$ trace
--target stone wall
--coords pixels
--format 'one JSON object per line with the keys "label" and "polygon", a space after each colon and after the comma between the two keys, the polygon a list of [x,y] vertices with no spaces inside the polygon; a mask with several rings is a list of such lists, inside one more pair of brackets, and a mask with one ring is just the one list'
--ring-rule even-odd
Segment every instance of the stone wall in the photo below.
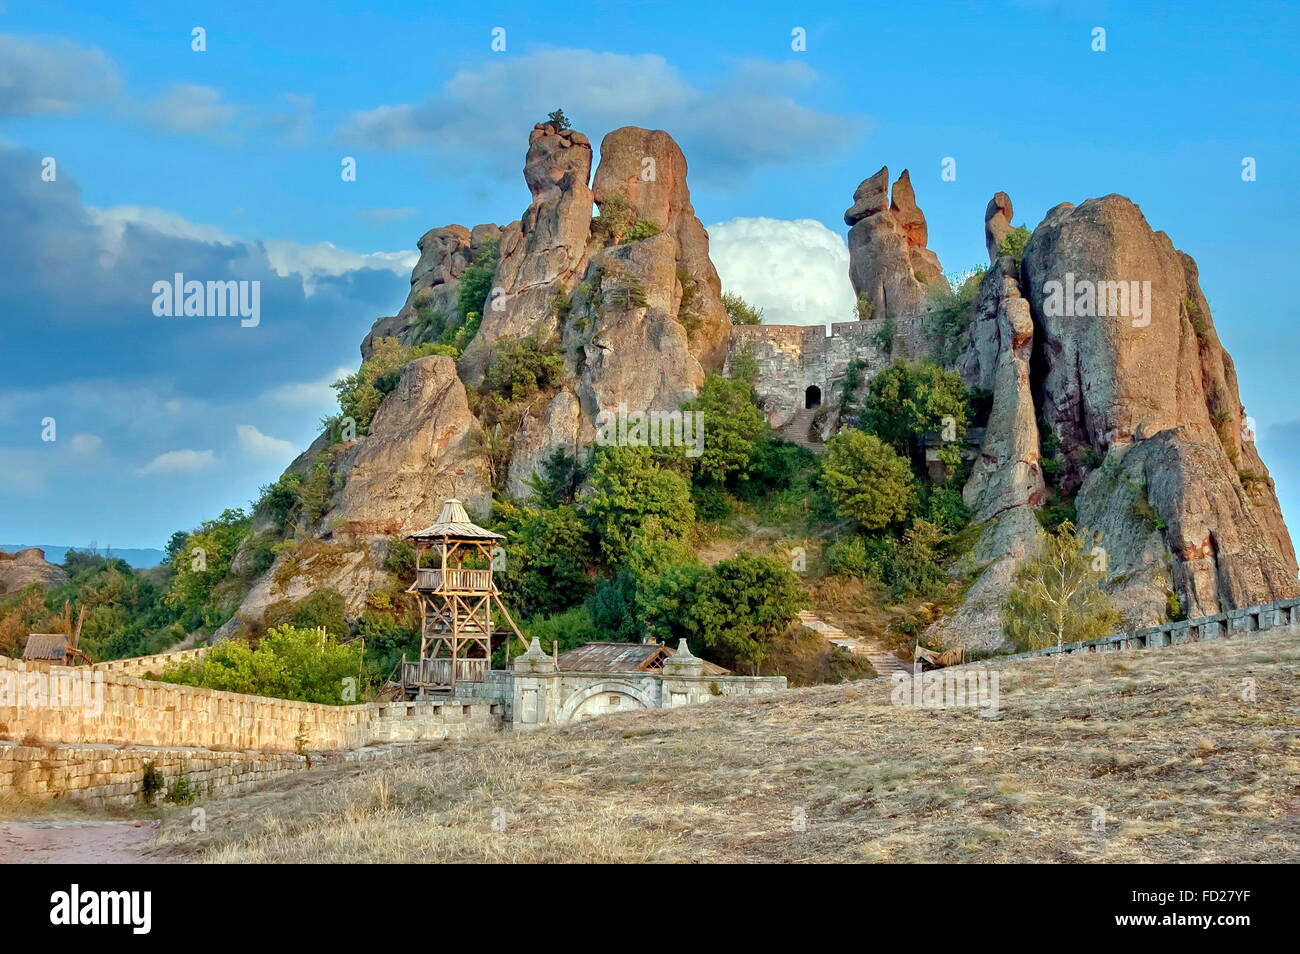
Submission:
{"label": "stone wall", "polygon": [[163,778],[164,788],[160,801],[175,780],[183,775],[196,790],[200,799],[214,793],[233,794],[263,782],[339,759],[349,761],[383,757],[389,750],[378,748],[366,749],[325,757],[317,755],[310,757],[289,753],[246,753],[182,747],[153,748],[104,745],[28,745],[11,741],[0,741],[0,800],[13,797],[35,799],[62,797],[93,805],[131,806],[142,801],[145,764],[151,762]]}
{"label": "stone wall", "polygon": [[1215,615],[1122,632],[1092,640],[1069,643],[1061,647],[1052,647],[980,660],[979,664],[995,664],[1010,660],[1046,655],[1103,652],[1177,645],[1259,634],[1273,630],[1290,631],[1300,625],[1300,598],[1290,598],[1269,603],[1238,609]]}
{"label": "stone wall", "polygon": [[879,321],[851,321],[812,326],[778,325],[734,326],[731,333],[724,373],[730,373],[732,362],[741,354],[750,354],[758,365],[758,375],[754,384],[769,422],[776,429],[788,423],[798,410],[804,408],[806,390],[812,386],[820,388],[822,406],[833,408],[838,404],[843,381],[850,363],[863,360],[867,365],[862,378],[864,383],[889,364],[889,355],[877,346],[876,337],[883,323]]}
{"label": "stone wall", "polygon": [[210,647],[205,646],[195,648],[151,655],[114,660],[94,664],[91,668],[95,670],[129,676],[141,677],[151,673],[156,675],[160,674],[169,666],[193,662],[205,655]]}

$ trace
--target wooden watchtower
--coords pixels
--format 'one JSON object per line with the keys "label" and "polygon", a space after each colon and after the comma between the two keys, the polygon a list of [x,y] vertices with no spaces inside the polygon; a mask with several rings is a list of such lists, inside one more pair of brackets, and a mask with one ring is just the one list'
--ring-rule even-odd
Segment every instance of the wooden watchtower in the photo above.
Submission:
{"label": "wooden watchtower", "polygon": [[[402,684],[408,695],[421,696],[434,692],[450,693],[458,682],[483,682],[491,666],[494,608],[500,612],[516,636],[527,645],[501,600],[493,578],[493,551],[504,537],[473,524],[460,500],[447,499],[436,523],[407,537],[416,548],[415,580],[407,591],[417,597],[421,611],[421,648],[419,660],[402,662]],[[424,566],[425,557],[436,553],[436,565]]]}

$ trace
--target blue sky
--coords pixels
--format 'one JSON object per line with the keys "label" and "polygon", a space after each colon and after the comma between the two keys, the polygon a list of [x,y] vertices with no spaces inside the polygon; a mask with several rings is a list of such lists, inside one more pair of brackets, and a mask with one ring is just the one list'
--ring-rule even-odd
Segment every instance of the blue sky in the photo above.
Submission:
{"label": "blue sky", "polygon": [[[949,271],[981,262],[983,207],[995,190],[1012,195],[1018,221],[1033,227],[1054,204],[1120,191],[1195,259],[1289,517],[1300,518],[1300,412],[1291,399],[1300,317],[1288,276],[1297,252],[1296,90],[1300,15],[1289,5],[1184,3],[820,4],[805,12],[788,3],[384,4],[382,13],[351,3],[0,3],[0,542],[160,546],[171,532],[249,500],[310,440],[331,403],[328,381],[358,362],[357,345],[374,319],[401,306],[417,237],[436,225],[512,221],[528,204],[520,170],[530,124],[559,104],[593,141],[622,124],[667,128],[684,147],[697,214],[712,226],[723,281],[780,315],[782,296],[801,283],[823,290],[828,304],[845,298],[841,216],[858,182],[884,165],[910,169],[934,249]],[[169,320],[152,315],[150,285],[175,273],[262,280],[262,324],[250,329],[228,319]],[[357,159],[357,182],[340,179],[342,157]],[[957,181],[940,181],[942,158],[957,159]],[[790,264],[776,275],[761,265],[765,251]],[[1244,156],[1258,161],[1258,181],[1241,181]],[[57,180],[40,179],[43,157],[57,160]],[[1091,50],[1093,27],[1106,29],[1106,52]],[[41,441],[44,417],[56,419],[57,441]],[[191,50],[192,28],[206,29],[206,51]],[[806,268],[788,249],[809,236]],[[806,30],[806,51],[791,50],[794,28]],[[495,27],[505,29],[505,51],[490,49]]]}

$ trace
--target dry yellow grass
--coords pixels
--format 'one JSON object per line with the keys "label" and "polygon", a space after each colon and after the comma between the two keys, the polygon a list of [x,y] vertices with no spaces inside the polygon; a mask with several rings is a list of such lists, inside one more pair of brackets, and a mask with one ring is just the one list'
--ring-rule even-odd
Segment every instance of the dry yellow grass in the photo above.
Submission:
{"label": "dry yellow grass", "polygon": [[[762,699],[725,700],[686,709],[619,714],[572,726],[434,746],[382,763],[337,766],[273,782],[255,793],[207,803],[207,831],[191,833],[188,809],[165,823],[158,850],[177,860],[224,862],[1273,862],[1294,860],[1300,837],[1296,719],[1300,708],[1300,634],[1063,659],[1056,684],[1048,658],[1001,666],[1001,714],[987,719],[974,709],[929,710],[891,705],[887,683],[820,686]],[[1247,679],[1254,680],[1255,701],[1243,699]]]}

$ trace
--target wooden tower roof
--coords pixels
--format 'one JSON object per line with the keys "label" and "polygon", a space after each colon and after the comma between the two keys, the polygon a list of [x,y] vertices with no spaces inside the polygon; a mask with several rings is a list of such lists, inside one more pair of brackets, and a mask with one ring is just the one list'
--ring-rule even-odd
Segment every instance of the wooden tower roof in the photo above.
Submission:
{"label": "wooden tower roof", "polygon": [[437,521],[428,527],[408,535],[407,539],[419,542],[435,542],[449,540],[504,540],[504,536],[487,530],[478,526],[471,521],[462,501],[453,498],[445,501]]}

